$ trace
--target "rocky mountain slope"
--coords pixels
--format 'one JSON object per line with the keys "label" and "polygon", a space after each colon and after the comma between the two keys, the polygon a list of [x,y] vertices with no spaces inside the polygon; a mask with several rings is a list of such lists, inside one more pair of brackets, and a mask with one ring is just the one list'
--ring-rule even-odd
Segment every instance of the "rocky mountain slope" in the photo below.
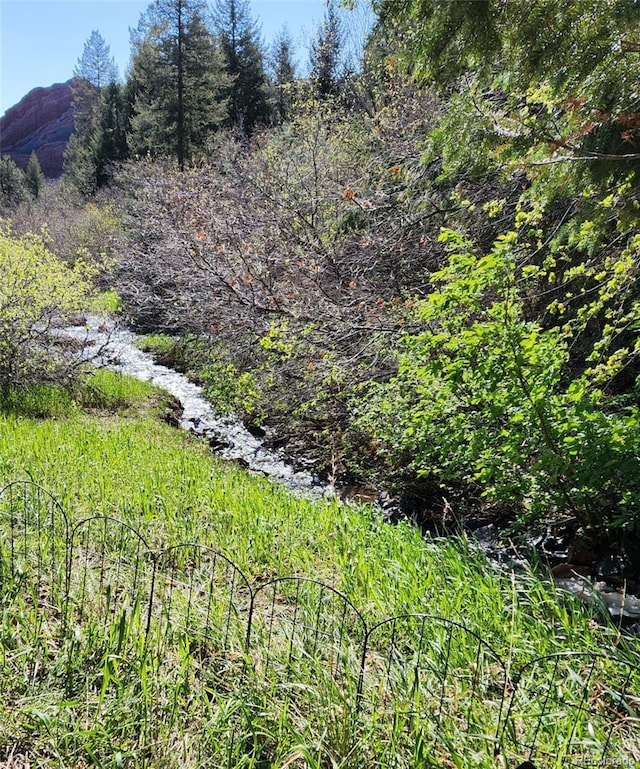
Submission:
{"label": "rocky mountain slope", "polygon": [[71,80],[46,87],[36,88],[29,92],[19,103],[8,110],[0,120],[0,154],[7,154],[21,167],[25,167],[32,152],[35,151],[45,176],[52,178],[59,177],[62,171],[64,149],[73,130],[73,120]]}

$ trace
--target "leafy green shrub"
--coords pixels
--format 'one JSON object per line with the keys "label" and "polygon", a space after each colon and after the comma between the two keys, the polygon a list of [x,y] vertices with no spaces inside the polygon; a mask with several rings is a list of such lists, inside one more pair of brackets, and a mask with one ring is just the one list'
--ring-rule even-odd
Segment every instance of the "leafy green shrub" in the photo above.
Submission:
{"label": "leafy green shrub", "polygon": [[217,411],[229,414],[248,415],[255,419],[255,408],[257,397],[255,378],[251,372],[239,372],[233,363],[221,361],[212,361],[205,369],[202,374],[206,396],[212,403]]}
{"label": "leafy green shrub", "polygon": [[176,349],[177,345],[176,338],[166,334],[149,334],[139,338],[138,345],[143,351],[152,353],[156,357],[161,356],[165,356],[173,353]]}
{"label": "leafy green shrub", "polygon": [[91,311],[99,313],[118,313],[122,308],[120,298],[115,290],[108,290],[102,292],[95,297],[91,303]]}
{"label": "leafy green shrub", "polygon": [[50,383],[64,383],[73,379],[82,363],[81,345],[59,334],[59,328],[69,323],[88,307],[92,290],[91,280],[96,272],[80,258],[72,268],[66,265],[47,249],[41,237],[31,234],[18,238],[12,237],[10,227],[0,228],[0,388],[4,393],[12,385],[26,385]]}
{"label": "leafy green shrub", "polygon": [[[585,277],[577,309],[564,318],[552,325],[525,317],[529,291],[549,283],[549,272],[529,265],[531,250],[522,231],[526,228],[521,217],[522,228],[501,235],[488,255],[478,255],[469,241],[449,230],[440,235],[450,252],[448,265],[433,276],[435,290],[416,306],[416,314],[426,330],[405,336],[399,349],[399,372],[389,383],[370,387],[370,400],[358,419],[384,451],[411,458],[412,468],[419,475],[478,485],[487,499],[513,506],[520,518],[568,517],[587,528],[611,527],[632,530],[640,527],[640,413],[636,405],[613,407],[606,395],[606,384],[632,360],[639,347],[620,347],[621,331],[638,325],[640,309],[634,293],[634,267],[639,243],[635,242],[620,257],[600,263],[595,289]],[[574,346],[589,348],[580,368],[572,358]],[[595,337],[593,317],[608,318]],[[565,272],[575,277],[576,267]]]}
{"label": "leafy green shrub", "polygon": [[192,380],[202,384],[206,396],[218,413],[231,414],[255,419],[254,408],[256,397],[254,377],[250,371],[240,372],[231,359],[231,354],[220,345],[192,335],[176,336],[158,333],[145,335],[139,338],[138,344],[141,349],[152,354],[157,361],[188,375]]}

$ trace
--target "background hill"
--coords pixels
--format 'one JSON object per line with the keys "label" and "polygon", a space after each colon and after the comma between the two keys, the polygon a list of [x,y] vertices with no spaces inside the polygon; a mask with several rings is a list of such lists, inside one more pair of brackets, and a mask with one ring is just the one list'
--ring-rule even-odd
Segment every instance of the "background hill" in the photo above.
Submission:
{"label": "background hill", "polygon": [[18,166],[25,168],[31,153],[35,151],[45,176],[55,178],[61,176],[63,165],[63,153],[73,129],[73,120],[71,80],[46,87],[33,89],[16,105],[8,110],[0,120],[0,153],[11,157]]}

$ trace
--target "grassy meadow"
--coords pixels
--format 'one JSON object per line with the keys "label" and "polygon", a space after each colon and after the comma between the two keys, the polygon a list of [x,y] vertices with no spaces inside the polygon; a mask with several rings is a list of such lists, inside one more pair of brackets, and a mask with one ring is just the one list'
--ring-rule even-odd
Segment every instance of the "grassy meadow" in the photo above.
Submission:
{"label": "grassy meadow", "polygon": [[[626,662],[640,663],[638,648],[574,599],[559,595],[551,582],[521,565],[515,570],[493,566],[467,538],[427,540],[409,523],[389,526],[371,508],[297,498],[269,480],[214,458],[207,446],[162,421],[166,398],[151,386],[102,370],[73,398],[44,390],[32,397],[9,393],[0,420],[0,487],[28,479],[56,497],[2,494],[0,504],[0,767],[363,767],[516,767],[533,749],[537,767],[574,766],[605,758],[610,766],[640,766],[638,704],[640,677]],[[558,652],[580,652],[574,657],[531,662]],[[630,687],[636,699],[620,695]]]}

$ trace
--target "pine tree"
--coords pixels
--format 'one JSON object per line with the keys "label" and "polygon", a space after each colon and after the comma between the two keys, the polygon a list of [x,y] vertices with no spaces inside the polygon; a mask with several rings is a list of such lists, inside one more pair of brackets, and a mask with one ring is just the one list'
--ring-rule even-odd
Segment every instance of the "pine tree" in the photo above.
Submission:
{"label": "pine tree", "polygon": [[110,48],[97,30],[94,30],[84,45],[83,53],[74,69],[74,76],[86,80],[99,90],[118,80],[118,69],[114,58],[110,53]]}
{"label": "pine tree", "polygon": [[241,125],[248,133],[258,124],[266,122],[269,116],[269,109],[267,101],[267,81],[258,30],[250,14],[248,0],[216,0],[214,6],[215,26],[220,38],[227,62],[228,71],[233,79],[229,92],[229,115],[228,122],[233,125]]}
{"label": "pine tree", "polygon": [[637,0],[573,0],[564,4],[553,0],[525,0],[461,2],[439,2],[420,0],[378,0],[375,4],[384,31],[396,34],[401,54],[419,79],[438,84],[449,99],[455,90],[459,102],[458,112],[496,129],[496,143],[505,144],[507,138],[535,151],[537,163],[551,152],[550,162],[577,162],[597,179],[610,172],[622,180],[630,172],[636,173],[640,154],[636,151],[640,135],[637,82],[639,71],[640,9]]}
{"label": "pine tree", "polygon": [[97,172],[91,147],[98,122],[102,91],[110,84],[116,84],[118,77],[118,70],[109,48],[98,31],[93,30],[84,47],[83,52],[74,69],[74,79],[72,83],[72,101],[74,113],[74,132],[67,145],[64,155],[64,169],[66,178],[85,196],[93,195],[97,186]]}
{"label": "pine tree", "polygon": [[7,208],[11,208],[18,205],[26,199],[28,193],[24,174],[11,157],[5,154],[0,157],[0,207]]}
{"label": "pine tree", "polygon": [[341,65],[341,58],[343,43],[343,36],[340,21],[333,3],[329,0],[326,8],[324,19],[310,48],[310,78],[317,96],[321,98],[338,94],[342,80]]}
{"label": "pine tree", "polygon": [[110,49],[98,31],[94,30],[84,45],[83,53],[73,70],[74,79],[72,83],[75,131],[86,138],[92,133],[94,120],[99,103],[101,90],[109,84],[118,80],[118,70],[114,59],[110,53]]}
{"label": "pine tree", "polygon": [[207,139],[226,117],[226,107],[222,93],[230,83],[224,69],[224,58],[215,38],[205,23],[206,6],[203,0],[156,0],[143,15],[132,39],[134,52],[128,86],[133,100],[132,109],[130,144],[136,154],[167,155],[175,157],[181,170],[193,156],[204,149]]}
{"label": "pine tree", "polygon": [[116,83],[112,83],[103,90],[97,122],[91,142],[91,150],[97,186],[101,187],[108,183],[111,178],[110,166],[115,162],[125,160],[128,156],[127,131],[128,126],[127,115],[127,107],[123,88]]}
{"label": "pine tree", "polygon": [[95,169],[92,162],[92,155],[90,147],[90,138],[86,139],[79,134],[73,133],[67,143],[64,153],[63,160],[64,177],[82,196],[89,197],[95,193],[97,187]]}
{"label": "pine tree", "polygon": [[25,170],[25,179],[27,187],[33,198],[38,198],[41,192],[45,182],[45,178],[40,165],[39,160],[34,150],[30,155],[28,163]]}
{"label": "pine tree", "polygon": [[293,60],[293,43],[286,23],[276,37],[272,47],[269,61],[272,77],[272,81],[275,91],[275,111],[278,119],[281,123],[286,120],[290,109],[292,98],[292,93],[296,77],[295,64]]}

